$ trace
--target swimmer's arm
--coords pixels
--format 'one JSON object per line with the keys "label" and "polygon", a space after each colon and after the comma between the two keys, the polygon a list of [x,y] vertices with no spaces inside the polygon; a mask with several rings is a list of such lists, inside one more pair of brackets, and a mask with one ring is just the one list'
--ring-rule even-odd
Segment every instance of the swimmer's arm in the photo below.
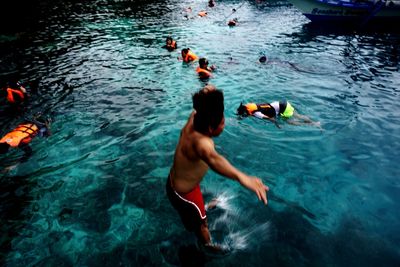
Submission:
{"label": "swimmer's arm", "polygon": [[253,114],[253,115],[258,118],[262,119],[266,119],[269,120],[275,124],[277,128],[281,128],[279,124],[278,124],[276,119],[275,117],[271,118],[263,114],[262,112],[258,111]]}
{"label": "swimmer's arm", "polygon": [[203,161],[207,163],[210,168],[219,174],[226,177],[237,181],[244,187],[252,191],[257,195],[258,199],[262,201],[267,205],[267,197],[266,193],[269,189],[259,178],[255,177],[249,176],[245,174],[231,165],[229,161],[222,156],[215,150],[213,142],[208,140],[201,140],[197,145],[196,149],[198,154]]}

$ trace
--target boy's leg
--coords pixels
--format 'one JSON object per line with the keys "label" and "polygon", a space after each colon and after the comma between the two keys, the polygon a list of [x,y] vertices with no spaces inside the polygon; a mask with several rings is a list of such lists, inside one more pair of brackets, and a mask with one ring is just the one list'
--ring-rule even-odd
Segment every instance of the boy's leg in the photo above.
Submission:
{"label": "boy's leg", "polygon": [[216,244],[213,244],[211,240],[211,236],[209,230],[207,220],[204,220],[204,223],[201,224],[198,230],[198,231],[195,232],[199,242],[199,244],[204,251],[205,252],[211,253],[213,255],[226,255],[229,251]]}
{"label": "boy's leg", "polygon": [[198,239],[201,243],[202,245],[206,245],[211,244],[211,236],[208,228],[208,224],[206,218],[203,223],[199,226],[199,228],[195,233]]}

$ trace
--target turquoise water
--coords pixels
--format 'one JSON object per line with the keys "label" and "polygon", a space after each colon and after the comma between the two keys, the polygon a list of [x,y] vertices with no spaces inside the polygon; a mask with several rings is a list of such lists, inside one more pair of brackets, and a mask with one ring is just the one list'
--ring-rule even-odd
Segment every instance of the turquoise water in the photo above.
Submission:
{"label": "turquoise water", "polygon": [[[30,30],[0,36],[0,80],[6,81],[14,78],[31,85],[32,96],[28,111],[11,116],[4,107],[0,108],[2,135],[25,117],[42,110],[53,118],[52,135],[49,139],[36,138],[32,143],[34,154],[28,162],[17,164],[21,153],[14,150],[0,160],[1,178],[0,210],[1,216],[1,262],[7,266],[250,266],[399,266],[400,216],[399,212],[400,186],[398,169],[400,110],[398,99],[400,84],[400,34],[392,32],[365,32],[324,30],[314,26],[286,1],[255,2],[217,1],[215,8],[207,8],[209,17],[185,19],[183,9],[191,5],[194,14],[207,6],[207,1],[163,1],[133,3],[128,1],[100,1],[49,3]],[[177,215],[166,198],[164,187],[180,132],[191,111],[191,95],[206,84],[197,78],[194,65],[185,65],[177,60],[178,52],[167,52],[161,48],[167,34],[177,39],[179,48],[189,47],[198,55],[206,57],[219,68],[210,82],[225,92],[226,128],[222,135],[215,139],[217,150],[244,172],[261,177],[270,187],[269,206],[263,206],[252,193],[210,171],[202,183],[206,201],[217,196],[221,199],[220,208],[209,213],[209,225],[215,240],[233,250],[224,258],[208,259],[196,250],[194,237],[185,231]],[[270,123],[253,118],[239,119],[234,114],[241,101],[267,102],[287,98],[298,111],[321,123],[324,130],[305,126],[290,126],[281,120],[282,130]],[[228,18],[238,17],[240,25],[230,29],[225,23],[233,7],[238,10]],[[264,53],[271,59],[269,64],[258,64],[258,57]]]}

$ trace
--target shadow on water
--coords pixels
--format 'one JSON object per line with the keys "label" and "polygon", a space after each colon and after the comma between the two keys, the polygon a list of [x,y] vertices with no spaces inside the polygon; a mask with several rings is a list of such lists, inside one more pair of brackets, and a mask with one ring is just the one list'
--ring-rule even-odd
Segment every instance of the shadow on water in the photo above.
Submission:
{"label": "shadow on water", "polygon": [[2,261],[11,249],[11,243],[14,237],[18,236],[21,229],[23,229],[27,221],[34,211],[32,210],[29,211],[25,209],[32,204],[35,198],[31,193],[31,189],[37,185],[36,183],[31,181],[28,176],[11,176],[13,177],[3,176],[0,182],[2,192],[0,196],[1,206],[0,215],[1,225],[0,254],[0,265],[4,266]]}

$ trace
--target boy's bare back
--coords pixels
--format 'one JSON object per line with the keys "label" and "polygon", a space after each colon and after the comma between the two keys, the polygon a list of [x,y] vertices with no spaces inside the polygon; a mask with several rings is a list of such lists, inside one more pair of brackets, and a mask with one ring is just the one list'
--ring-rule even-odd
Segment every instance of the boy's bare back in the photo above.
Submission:
{"label": "boy's bare back", "polygon": [[208,169],[208,165],[200,158],[198,151],[199,146],[207,145],[210,146],[214,146],[213,140],[209,137],[194,130],[193,124],[193,120],[195,112],[193,112],[190,116],[187,123],[182,130],[178,144],[176,148],[173,166],[171,170],[171,178],[174,189],[180,193],[186,193],[191,191],[196,185],[200,183]]}

